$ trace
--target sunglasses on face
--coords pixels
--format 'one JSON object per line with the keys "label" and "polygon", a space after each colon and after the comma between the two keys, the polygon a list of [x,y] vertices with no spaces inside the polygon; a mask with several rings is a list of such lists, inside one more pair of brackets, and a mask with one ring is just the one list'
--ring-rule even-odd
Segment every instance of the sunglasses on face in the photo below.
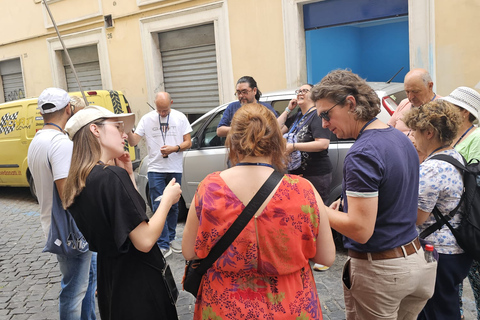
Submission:
{"label": "sunglasses on face", "polygon": [[122,121],[117,121],[113,122],[104,122],[97,124],[100,125],[105,125],[109,124],[111,125],[115,125],[120,133],[123,134],[125,132],[124,129],[124,122]]}
{"label": "sunglasses on face", "polygon": [[330,121],[329,112],[334,108],[345,100],[348,96],[347,94],[344,98],[335,104],[330,108],[328,110],[324,111],[319,114],[319,117],[326,121]]}

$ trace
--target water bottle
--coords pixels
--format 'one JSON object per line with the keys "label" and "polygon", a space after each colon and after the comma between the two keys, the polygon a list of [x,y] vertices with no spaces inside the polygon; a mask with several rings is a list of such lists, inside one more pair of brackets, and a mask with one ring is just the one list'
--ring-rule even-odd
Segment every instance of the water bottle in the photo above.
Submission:
{"label": "water bottle", "polygon": [[425,247],[424,256],[425,254],[425,260],[428,262],[426,263],[434,262],[436,261],[433,255],[434,246],[430,244],[426,244]]}

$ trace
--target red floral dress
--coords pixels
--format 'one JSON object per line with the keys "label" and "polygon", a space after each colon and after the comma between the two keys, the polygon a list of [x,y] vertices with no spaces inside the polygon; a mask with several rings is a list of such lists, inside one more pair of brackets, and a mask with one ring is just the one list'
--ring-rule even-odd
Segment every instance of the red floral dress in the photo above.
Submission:
{"label": "red floral dress", "polygon": [[[308,260],[315,255],[319,221],[318,208],[312,187],[305,179],[294,175],[285,175],[273,197],[261,214],[253,218],[232,244],[204,275],[196,301],[194,319],[272,319],[322,319],[321,308],[313,275]],[[197,189],[195,207],[200,222],[195,245],[195,252],[199,258],[205,258],[213,246],[228,229],[245,207],[224,182],[218,171],[206,177]]]}

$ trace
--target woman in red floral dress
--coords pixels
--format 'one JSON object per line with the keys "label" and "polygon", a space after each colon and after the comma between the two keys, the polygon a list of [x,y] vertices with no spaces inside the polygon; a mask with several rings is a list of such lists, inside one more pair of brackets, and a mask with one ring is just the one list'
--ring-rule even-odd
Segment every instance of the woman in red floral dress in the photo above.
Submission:
{"label": "woman in red floral dress", "polygon": [[[310,182],[299,176],[286,174],[245,228],[232,244],[204,275],[197,297],[194,319],[322,319],[321,308],[309,260],[329,266],[334,262],[335,249],[329,224],[322,200]],[[233,167],[222,172],[215,172],[206,177],[199,186],[189,212],[184,231],[182,249],[186,260],[205,258],[215,244],[224,234],[274,170],[286,170],[285,143],[274,115],[267,109],[257,104],[248,104],[239,109],[234,116],[226,144],[229,149],[229,157]]]}

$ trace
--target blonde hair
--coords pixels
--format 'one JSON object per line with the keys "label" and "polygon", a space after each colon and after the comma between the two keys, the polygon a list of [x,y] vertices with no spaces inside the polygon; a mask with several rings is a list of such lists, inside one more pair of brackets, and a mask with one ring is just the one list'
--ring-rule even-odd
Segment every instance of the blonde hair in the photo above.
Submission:
{"label": "blonde hair", "polygon": [[256,103],[250,103],[243,106],[235,112],[231,124],[231,129],[228,134],[226,140],[226,146],[229,150],[228,155],[233,166],[246,156],[265,157],[270,157],[273,165],[280,171],[285,171],[287,163],[286,148],[286,142],[281,133],[277,120],[272,112],[263,105]]}
{"label": "blonde hair", "polygon": [[405,114],[402,120],[411,130],[418,130],[422,132],[428,129],[432,130],[441,143],[446,144],[451,144],[453,140],[456,136],[462,120],[459,109],[449,102],[442,100],[437,100],[426,103],[418,108],[412,108],[409,112]]}
{"label": "blonde hair", "polygon": [[74,202],[75,197],[79,195],[85,186],[88,175],[101,158],[101,147],[99,142],[90,129],[90,124],[98,124],[104,121],[103,117],[102,119],[97,119],[82,127],[73,137],[73,150],[71,163],[69,173],[65,183],[64,190],[62,197],[62,202],[65,209],[71,206]]}

